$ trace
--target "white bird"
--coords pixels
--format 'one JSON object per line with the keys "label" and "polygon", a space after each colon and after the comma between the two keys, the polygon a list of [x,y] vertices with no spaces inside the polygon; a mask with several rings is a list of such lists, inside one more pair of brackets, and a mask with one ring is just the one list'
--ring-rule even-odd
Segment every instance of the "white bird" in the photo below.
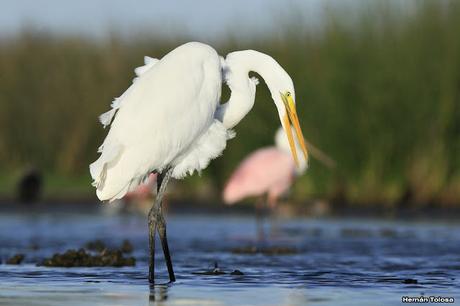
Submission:
{"label": "white bird", "polygon": [[[293,134],[291,129],[292,125],[305,158],[307,158],[307,151],[295,108],[295,93],[292,80],[283,68],[270,56],[253,50],[230,52],[224,60],[213,48],[203,43],[189,42],[176,48],[159,60],[145,57],[145,66],[135,69],[137,76],[130,87],[112,103],[112,109],[99,117],[104,127],[110,125],[110,130],[98,151],[100,158],[90,165],[90,171],[98,198],[104,201],[112,201],[120,198],[133,189],[153,172],[158,174],[156,199],[149,213],[149,238],[150,254],[149,277],[150,282],[154,283],[154,243],[156,228],[159,232],[171,282],[175,280],[166,235],[166,226],[161,209],[161,201],[168,181],[171,177],[179,179],[207,167],[210,161],[222,154],[228,139],[235,137],[232,130],[252,108],[254,104],[257,80],[248,76],[249,71],[257,72],[265,81],[270,91],[289,142],[294,160],[298,163]],[[232,94],[226,103],[220,105],[221,87],[224,81],[229,87]]]}

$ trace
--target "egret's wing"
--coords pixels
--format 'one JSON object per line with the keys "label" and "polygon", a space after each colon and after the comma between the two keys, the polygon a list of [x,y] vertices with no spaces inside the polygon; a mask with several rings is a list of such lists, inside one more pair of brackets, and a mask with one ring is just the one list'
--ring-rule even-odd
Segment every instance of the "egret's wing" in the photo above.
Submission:
{"label": "egret's wing", "polygon": [[144,58],[144,65],[139,67],[135,68],[135,73],[138,77],[140,76],[152,67],[157,63],[159,62],[159,59],[153,58],[146,56]]}
{"label": "egret's wing", "polygon": [[99,116],[99,120],[105,129],[108,125],[110,125],[111,122],[119,108],[121,107],[123,99],[123,95],[122,95],[119,97],[115,98],[111,105],[111,109],[108,111],[104,113]]}
{"label": "egret's wing", "polygon": [[[161,64],[155,65],[141,74],[138,78],[120,98],[120,106],[103,145],[101,157],[90,166],[98,170],[91,173],[96,185],[103,187],[97,189],[97,195],[102,200],[113,200],[121,197],[131,188],[137,185],[146,174],[155,170],[160,171],[168,166],[176,166],[192,150],[194,145],[206,132],[213,123],[213,117],[220,95],[221,78],[219,58],[215,50],[202,44],[194,43],[177,48],[161,59]],[[104,154],[105,149],[121,148],[118,154]]]}
{"label": "egret's wing", "polygon": [[[123,101],[123,94],[121,97],[115,98],[111,105],[111,109],[108,111],[104,113],[99,116],[99,119],[104,128],[108,126],[110,124],[114,117],[117,111],[121,106],[121,102]],[[159,59],[153,58],[146,56],[144,58],[144,63],[145,65],[135,68],[135,73],[137,77],[133,79],[133,82],[137,81],[139,77],[147,71],[151,69],[155,64],[159,62]]]}

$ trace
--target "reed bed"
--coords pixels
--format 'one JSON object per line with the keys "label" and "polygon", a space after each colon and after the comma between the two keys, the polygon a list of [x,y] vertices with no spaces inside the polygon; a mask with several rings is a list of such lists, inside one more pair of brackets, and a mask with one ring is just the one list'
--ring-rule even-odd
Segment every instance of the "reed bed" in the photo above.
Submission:
{"label": "reed bed", "polygon": [[[459,2],[422,1],[412,15],[402,18],[396,11],[380,6],[372,6],[362,11],[353,24],[337,12],[331,12],[320,31],[310,31],[300,23],[286,22],[277,33],[253,39],[236,39],[230,35],[214,45],[221,55],[236,49],[251,48],[271,54],[286,68],[295,82],[299,116],[308,139],[336,159],[338,168],[331,171],[312,159],[308,173],[295,184],[292,196],[298,203],[313,197],[344,201],[354,205],[396,207],[410,203],[417,205],[458,206],[460,202],[460,8]],[[41,169],[50,180],[47,189],[56,192],[76,188],[83,193],[92,193],[87,165],[97,158],[96,149],[106,133],[98,122],[97,116],[108,109],[110,102],[129,86],[133,77],[133,68],[142,64],[143,54],[161,58],[168,50],[194,37],[168,37],[152,34],[130,38],[114,35],[103,42],[79,37],[62,37],[31,31],[25,31],[18,36],[0,41],[0,184],[0,194],[12,193],[12,183],[22,169],[32,166]],[[279,123],[264,83],[258,86],[256,106],[236,129],[238,137],[230,142],[223,156],[211,164],[201,177],[190,177],[179,184],[189,197],[201,193],[210,198],[217,198],[225,181],[238,163],[251,151],[273,143],[273,135]]]}

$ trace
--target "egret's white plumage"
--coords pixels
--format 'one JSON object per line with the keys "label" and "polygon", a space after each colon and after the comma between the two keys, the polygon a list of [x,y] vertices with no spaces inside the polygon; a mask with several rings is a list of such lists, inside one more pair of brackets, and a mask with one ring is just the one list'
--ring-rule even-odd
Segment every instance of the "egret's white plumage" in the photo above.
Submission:
{"label": "egret's white plumage", "polygon": [[134,69],[135,73],[138,77],[145,72],[155,65],[155,64],[159,62],[159,60],[155,58],[152,58],[148,56],[145,56],[144,59],[144,65],[136,68]]}
{"label": "egret's white plumage", "polygon": [[[121,106],[122,101],[124,101],[124,95],[121,96],[116,98],[115,98],[111,105],[112,109],[100,115],[99,119],[105,129],[111,122],[114,116],[117,111]],[[134,70],[137,77],[133,78],[133,83],[145,72],[155,65],[159,60],[158,59],[145,56],[144,59],[144,65],[136,68]]]}
{"label": "egret's white plumage", "polygon": [[[218,157],[226,147],[226,141],[235,135],[231,130],[249,111],[254,103],[257,80],[248,76],[249,71],[257,71],[268,85],[284,127],[295,124],[297,119],[291,120],[291,116],[295,115],[294,92],[292,81],[288,75],[274,59],[262,53],[250,50],[230,53],[224,61],[212,47],[201,43],[193,42],[178,47],[159,60],[146,57],[144,66],[136,68],[135,72],[137,76],[131,86],[118,98],[112,104],[112,109],[100,116],[100,120],[105,127],[111,123],[110,131],[99,149],[100,158],[89,166],[93,182],[97,189],[97,196],[102,200],[112,200],[120,198],[136,186],[153,171],[159,172],[168,167],[173,169],[172,176],[178,179],[206,168],[211,159]],[[221,85],[224,80],[231,89],[231,97],[227,103],[220,105]],[[299,128],[296,134],[302,134]]]}

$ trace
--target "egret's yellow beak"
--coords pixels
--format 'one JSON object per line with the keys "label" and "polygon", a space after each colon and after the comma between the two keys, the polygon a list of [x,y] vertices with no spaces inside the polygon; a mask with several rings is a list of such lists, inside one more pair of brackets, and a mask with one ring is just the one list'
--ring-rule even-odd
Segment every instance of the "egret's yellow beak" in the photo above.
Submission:
{"label": "egret's yellow beak", "polygon": [[291,151],[295,162],[298,167],[299,164],[296,147],[293,136],[292,132],[291,125],[294,127],[299,145],[304,155],[306,161],[308,162],[308,152],[305,143],[302,131],[301,129],[296,111],[295,104],[291,94],[289,93],[281,93],[282,100],[284,104],[286,110],[286,114],[283,119],[283,127],[288,139]]}

